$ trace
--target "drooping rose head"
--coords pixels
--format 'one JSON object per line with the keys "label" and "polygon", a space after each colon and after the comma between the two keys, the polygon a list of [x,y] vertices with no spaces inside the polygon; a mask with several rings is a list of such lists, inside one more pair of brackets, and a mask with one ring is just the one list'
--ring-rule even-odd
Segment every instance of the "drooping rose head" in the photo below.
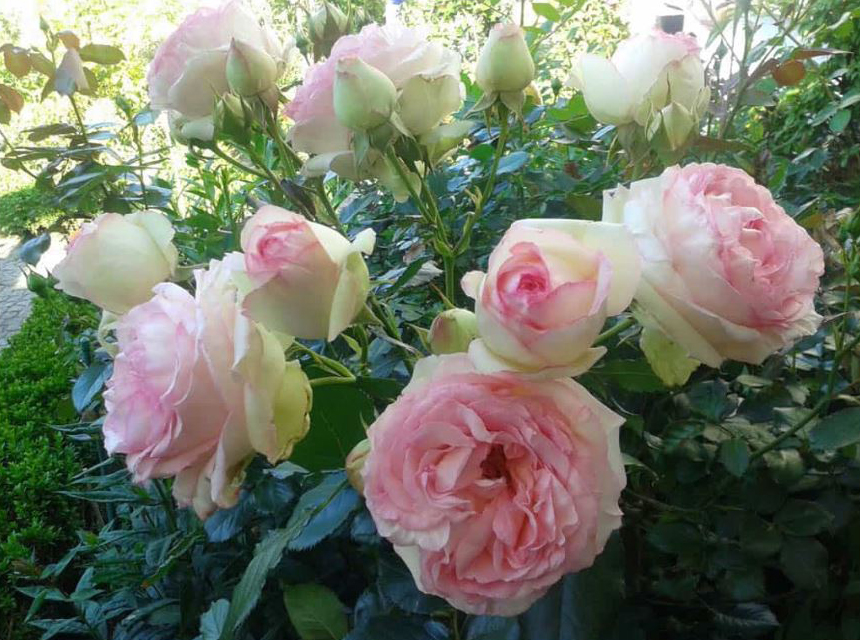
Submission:
{"label": "drooping rose head", "polygon": [[565,574],[590,566],[622,519],[617,499],[626,483],[617,434],[622,420],[572,380],[528,381],[515,374],[479,374],[465,354],[430,357],[417,363],[412,382],[370,428],[371,450],[363,468],[366,503],[381,535],[392,541],[423,592],[442,596],[458,609],[474,614],[515,615],[525,610]]}
{"label": "drooping rose head", "polygon": [[518,25],[510,23],[499,23],[493,27],[478,59],[476,70],[476,82],[486,94],[523,91],[532,82],[535,72],[535,65],[524,37],[524,32]]}
{"label": "drooping rose head", "polygon": [[581,54],[574,62],[568,84],[583,93],[588,109],[597,120],[609,124],[622,125],[635,122],[645,126],[672,104],[677,106],[666,112],[667,119],[678,127],[679,113],[687,114],[689,122],[688,131],[697,123],[707,107],[709,93],[704,81],[704,68],[695,39],[687,34],[668,34],[658,30],[632,37],[620,43],[611,60],[590,53]]}
{"label": "drooping rose head", "polygon": [[213,261],[208,271],[198,271],[196,297],[174,284],[158,284],[151,300],[135,307],[119,319],[116,332],[119,350],[105,396],[107,414],[103,428],[107,453],[125,453],[127,465],[137,483],[154,478],[176,476],[173,493],[181,505],[193,505],[199,516],[204,518],[217,508],[228,508],[236,502],[244,468],[256,451],[265,454],[271,463],[289,456],[294,443],[307,433],[310,388],[298,362],[284,362],[283,347],[273,335],[241,315],[231,275],[239,254],[229,254],[223,262]]}
{"label": "drooping rose head", "polygon": [[[292,142],[297,150],[319,157],[303,169],[309,175],[324,175],[330,168],[338,172],[340,166],[352,166],[351,131],[336,117],[334,88],[337,69],[341,59],[358,60],[387,76],[398,92],[396,111],[406,128],[415,136],[427,133],[441,123],[443,119],[458,109],[462,101],[460,91],[460,56],[437,43],[428,41],[422,30],[395,24],[378,25],[372,24],[364,27],[359,34],[344,36],[337,40],[328,59],[311,67],[306,74],[303,82],[285,112],[295,123],[290,133]],[[349,156],[349,163],[335,163],[344,156]],[[389,92],[386,84],[380,91]]]}
{"label": "drooping rose head", "polygon": [[653,316],[664,332],[694,357],[715,368],[726,358],[755,364],[800,337],[814,333],[822,318],[814,311],[814,295],[824,269],[823,254],[818,244],[775,202],[769,191],[740,169],[714,164],[692,164],[667,168],[660,177],[634,182],[629,189],[621,187],[604,195],[604,220],[624,223],[633,234],[643,259],[643,277],[635,298]]}
{"label": "drooping rose head", "polygon": [[[217,8],[204,7],[189,15],[180,25],[158,48],[146,74],[152,108],[174,112],[173,119],[177,129],[183,137],[211,138],[211,123],[216,99],[229,90],[227,69],[231,51],[231,43],[235,42],[231,64],[235,87],[244,93],[257,88],[261,96],[270,99],[275,80],[284,73],[293,43],[282,45],[270,29],[261,25],[240,0],[227,0]],[[262,87],[262,79],[272,82],[270,86]]]}
{"label": "drooping rose head", "polygon": [[151,298],[153,286],[172,276],[177,266],[178,253],[172,242],[174,231],[170,222],[160,211],[147,210],[125,215],[106,213],[85,224],[68,245],[64,259],[55,267],[53,274],[59,281],[58,288],[73,296],[86,299],[111,312],[120,314]]}
{"label": "drooping rose head", "polygon": [[244,295],[243,307],[248,315],[272,330],[307,339],[333,339],[348,326],[362,309],[370,287],[368,270],[361,254],[372,252],[375,236],[372,229],[363,230],[353,242],[326,226],[309,221],[301,215],[275,206],[268,205],[261,208],[246,222],[241,235],[241,245],[245,255],[243,269],[234,275]]}
{"label": "drooping rose head", "polygon": [[629,305],[638,282],[639,264],[632,238],[622,225],[569,220],[533,219],[516,221],[490,255],[487,273],[471,272],[463,278],[464,291],[474,298],[480,339],[472,343],[468,352],[481,370],[518,370],[556,374],[576,375],[587,369],[606,351],[602,348],[590,349],[608,316],[620,313]]}

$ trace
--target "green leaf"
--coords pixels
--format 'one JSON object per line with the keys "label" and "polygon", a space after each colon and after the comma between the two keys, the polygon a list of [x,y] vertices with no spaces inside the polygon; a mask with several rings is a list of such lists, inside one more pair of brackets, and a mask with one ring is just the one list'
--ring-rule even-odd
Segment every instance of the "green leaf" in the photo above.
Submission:
{"label": "green leaf", "polygon": [[737,636],[755,638],[766,634],[778,628],[779,624],[774,614],[766,605],[755,603],[740,604],[725,612],[716,612],[713,617],[716,628],[733,637]]}
{"label": "green leaf", "polygon": [[88,44],[79,49],[80,56],[83,61],[94,62],[99,64],[108,65],[116,64],[126,59],[125,56],[121,50],[110,45]]}
{"label": "green leaf", "polygon": [[234,633],[251,612],[259,599],[269,571],[278,563],[289,540],[293,533],[288,524],[287,528],[272,531],[256,546],[254,556],[248,565],[240,581],[234,590],[231,599],[229,609],[218,640],[231,640]]}
{"label": "green leaf", "polygon": [[851,118],[851,111],[847,109],[842,109],[833,116],[829,123],[830,130],[834,133],[840,133],[845,130]]}
{"label": "green leaf", "polygon": [[653,371],[647,362],[640,360],[617,360],[607,362],[591,371],[596,375],[607,378],[626,390],[639,393],[657,392],[665,389],[663,384]]}
{"label": "green leaf", "polygon": [[750,462],[750,454],[748,446],[745,441],[739,438],[735,438],[723,442],[720,447],[719,454],[719,460],[731,474],[737,477],[742,477]]}
{"label": "green leaf", "polygon": [[819,542],[813,538],[788,538],[784,544],[780,556],[780,563],[783,571],[798,587],[806,589],[819,589],[826,585],[828,576],[828,553],[826,548]]}
{"label": "green leaf", "polygon": [[774,522],[791,535],[804,536],[810,536],[815,535],[829,527],[833,519],[833,515],[826,509],[817,503],[805,500],[791,499],[774,515]]}
{"label": "green leaf", "polygon": [[747,514],[741,527],[740,536],[741,548],[750,555],[757,558],[766,558],[778,552],[781,548],[783,539],[778,529],[762,519],[752,514]]}
{"label": "green leaf", "polygon": [[366,394],[353,385],[331,385],[314,388],[314,401],[310,416],[311,426],[308,435],[295,446],[291,461],[311,471],[329,470],[343,468],[346,457],[355,445],[366,437],[365,426],[374,420],[373,404]]}
{"label": "green leaf", "polygon": [[204,522],[204,527],[209,541],[214,543],[225,542],[239,533],[254,514],[253,506],[247,496],[243,497],[237,505],[229,509],[219,509]]}
{"label": "green leaf", "polygon": [[646,536],[647,541],[655,547],[664,552],[680,555],[698,551],[702,546],[702,539],[701,535],[695,526],[684,522],[659,522],[648,529]]}
{"label": "green leaf", "polygon": [[696,384],[684,395],[691,411],[715,423],[719,423],[733,411],[736,405],[728,397],[728,384],[720,379]]}
{"label": "green leaf", "polygon": [[405,269],[390,288],[385,291],[385,295],[388,297],[392,296],[412,279],[416,275],[423,265],[427,262],[427,258],[423,258],[414,261],[409,265]]}
{"label": "green leaf", "polygon": [[284,600],[290,620],[302,640],[341,640],[348,632],[347,618],[342,604],[335,593],[326,587],[319,584],[309,583],[297,585],[285,585],[284,590]]}
{"label": "green leaf", "polygon": [[112,372],[112,363],[103,361],[97,361],[90,365],[80,376],[76,381],[72,389],[72,400],[75,408],[80,414],[86,409],[94,398],[102,389],[106,381],[110,376]]}
{"label": "green leaf", "polygon": [[639,344],[654,373],[668,386],[680,386],[686,383],[690,376],[699,366],[701,362],[688,357],[685,350],[667,337],[663,332],[656,328],[645,325],[640,336]]}
{"label": "green leaf", "polygon": [[225,599],[221,599],[212,603],[208,611],[203,614],[200,619],[200,628],[201,640],[218,640],[224,626],[229,608],[229,601]]}
{"label": "green leaf", "polygon": [[515,172],[525,165],[529,158],[530,157],[528,153],[523,151],[515,151],[501,158],[498,166],[497,175],[502,175]]}
{"label": "green leaf", "polygon": [[532,3],[532,7],[535,13],[553,22],[557,22],[561,21],[562,17],[558,10],[549,3]]}
{"label": "green leaf", "polygon": [[495,616],[472,616],[469,620],[465,640],[520,640],[520,628],[516,618],[511,618]]}
{"label": "green leaf", "polygon": [[493,158],[495,151],[493,146],[486,143],[482,143],[472,148],[469,152],[470,157],[483,162],[488,161]]}
{"label": "green leaf", "polygon": [[304,550],[317,544],[326,537],[335,532],[360,505],[360,497],[347,483],[345,473],[342,471],[325,476],[324,480],[301,496],[287,524],[287,528],[294,531],[287,547],[291,550]]}
{"label": "green leaf", "polygon": [[834,450],[860,442],[860,408],[855,407],[842,410],[827,416],[817,423],[810,433],[809,437],[814,450]]}
{"label": "green leaf", "polygon": [[624,596],[624,552],[619,536],[616,532],[609,540],[603,552],[588,569],[566,576],[528,610],[520,616],[521,640],[544,640],[607,639],[614,637]]}
{"label": "green leaf", "polygon": [[392,554],[382,554],[379,559],[378,566],[378,587],[383,597],[406,612],[427,615],[445,608],[445,602],[439,598],[427,595],[420,591],[416,586],[412,575],[399,556]]}

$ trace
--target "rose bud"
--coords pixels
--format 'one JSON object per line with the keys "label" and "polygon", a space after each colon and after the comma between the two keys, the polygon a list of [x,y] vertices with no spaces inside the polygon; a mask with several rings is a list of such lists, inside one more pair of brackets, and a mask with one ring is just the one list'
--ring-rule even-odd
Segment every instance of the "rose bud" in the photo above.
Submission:
{"label": "rose bud", "polygon": [[329,227],[309,221],[299,214],[268,204],[260,209],[246,222],[241,234],[241,246],[244,253],[244,269],[234,274],[244,295],[243,308],[248,315],[271,330],[306,339],[333,339],[350,324],[363,308],[370,285],[368,269],[361,255],[372,252],[375,236],[373,230],[368,229],[360,233],[352,242]]}
{"label": "rose bud", "polygon": [[438,355],[465,352],[472,340],[476,338],[478,333],[476,315],[469,310],[456,308],[446,310],[437,315],[432,324],[429,333],[429,342],[432,353]]}
{"label": "rose bud", "polygon": [[354,56],[345,56],[337,62],[333,90],[333,100],[335,115],[341,124],[353,130],[368,130],[388,122],[394,110],[397,99],[397,91],[393,83],[385,74]]}
{"label": "rose bud", "polygon": [[55,268],[52,275],[59,280],[57,288],[73,296],[86,299],[111,312],[121,314],[151,298],[153,287],[171,277],[177,267],[178,253],[172,242],[174,231],[168,219],[160,211],[146,210],[126,215],[106,213],[83,225],[79,233],[71,240],[64,258]]}
{"label": "rose bud", "polygon": [[268,53],[239,39],[233,38],[228,51],[226,66],[226,76],[230,89],[241,96],[253,96],[263,92],[273,86],[278,76],[277,63]]}
{"label": "rose bud", "polygon": [[346,459],[345,466],[345,470],[347,478],[351,485],[358,493],[363,495],[364,489],[364,481],[362,475],[363,468],[370,450],[370,443],[368,439],[365,439],[360,442],[351,450]]}
{"label": "rose bud", "polygon": [[479,56],[476,71],[477,83],[485,93],[510,92],[522,91],[532,82],[535,72],[535,65],[520,27],[514,24],[496,24],[491,31],[488,40]]}
{"label": "rose bud", "polygon": [[309,36],[314,46],[314,52],[317,57],[328,56],[334,43],[342,36],[346,34],[348,29],[348,18],[338,7],[326,0],[319,9],[309,17],[308,27]]}

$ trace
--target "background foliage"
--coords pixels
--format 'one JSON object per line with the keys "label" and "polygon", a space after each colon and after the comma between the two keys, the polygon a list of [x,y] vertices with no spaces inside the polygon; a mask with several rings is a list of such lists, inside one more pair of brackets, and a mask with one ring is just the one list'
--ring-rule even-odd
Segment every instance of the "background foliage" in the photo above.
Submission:
{"label": "background foliage", "polygon": [[[371,225],[378,233],[378,249],[370,259],[379,316],[402,339],[395,342],[379,331],[306,347],[347,363],[361,374],[356,385],[316,388],[311,434],[289,462],[272,469],[255,462],[239,505],[200,524],[192,515],[174,510],[166,483],[134,488],[120,460],[99,461],[100,387],[109,366],[92,343],[93,312],[54,294],[38,302],[33,319],[0,357],[0,493],[13,496],[12,519],[0,513],[2,605],[10,637],[269,639],[540,640],[674,638],[860,639],[860,423],[857,295],[860,182],[860,61],[848,53],[806,59],[804,79],[781,88],[770,75],[753,73],[764,62],[789,60],[799,46],[856,52],[860,43],[860,6],[855,2],[739,2],[718,27],[737,30],[757,16],[792,16],[791,32],[731,51],[715,34],[711,77],[715,98],[705,138],[685,150],[684,161],[719,161],[744,167],[824,245],[829,266],[818,309],[827,320],[820,332],[757,367],[729,363],[719,370],[700,369],[680,388],[666,388],[646,362],[635,325],[612,336],[611,355],[581,380],[595,395],[628,419],[622,435],[629,485],[622,498],[626,524],[591,570],[568,577],[518,620],[464,616],[416,590],[405,568],[378,535],[362,502],[337,469],[375,414],[396,396],[410,372],[404,362],[423,350],[423,329],[443,306],[434,258],[412,203],[397,204],[373,185],[327,181],[340,220],[351,233]],[[168,137],[144,104],[144,70],[163,25],[175,24],[184,10],[179,2],[163,2],[156,16],[134,17],[137,4],[99,0],[80,14],[48,14],[49,35],[70,27],[89,41],[123,46],[124,62],[91,66],[100,80],[95,97],[82,96],[83,121],[55,93],[38,103],[44,78],[15,78],[0,68],[0,80],[27,95],[27,108],[1,128],[9,140],[1,186],[38,185],[0,197],[0,225],[5,233],[33,234],[59,222],[73,226],[104,208],[121,211],[156,205],[173,218],[185,263],[200,263],[235,247],[238,224],[259,201],[289,205],[298,185],[275,184],[206,149],[165,148]],[[524,126],[514,127],[491,198],[457,264],[458,273],[483,266],[495,241],[512,220],[524,217],[599,218],[601,192],[630,177],[610,129],[597,127],[580,97],[561,87],[572,51],[582,47],[608,51],[627,34],[614,2],[568,1],[526,3],[543,104],[528,103]],[[467,146],[430,179],[446,224],[461,230],[471,188],[485,186],[500,131],[477,124]],[[403,4],[406,21],[431,24],[472,61],[489,25],[508,15],[519,19],[520,4],[445,2]],[[273,19],[285,28],[303,25],[303,14],[274,1]],[[277,158],[262,135],[253,135],[265,163],[277,173]],[[730,75],[719,72],[719,62],[732,54],[743,61]],[[479,95],[466,72],[467,110]],[[15,615],[10,594],[13,583],[20,591]],[[382,5],[367,5],[366,13],[380,17]],[[305,355],[309,375],[321,375]],[[47,427],[73,422],[63,433]]]}

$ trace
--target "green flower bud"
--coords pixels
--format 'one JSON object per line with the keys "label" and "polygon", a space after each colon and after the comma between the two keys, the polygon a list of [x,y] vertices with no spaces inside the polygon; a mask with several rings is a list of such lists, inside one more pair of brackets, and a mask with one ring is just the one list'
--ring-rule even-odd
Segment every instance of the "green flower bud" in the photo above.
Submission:
{"label": "green flower bud", "polygon": [[389,121],[394,110],[397,100],[397,92],[393,83],[385,74],[354,56],[341,58],[337,63],[333,92],[334,111],[339,122],[350,129],[364,131],[377,127]]}
{"label": "green flower bud", "polygon": [[228,53],[226,67],[226,73],[228,84],[231,90],[242,96],[254,96],[268,89],[274,85],[278,76],[277,62],[267,53],[263,50],[234,38],[231,43]]}
{"label": "green flower bud", "polygon": [[428,338],[431,350],[436,355],[466,352],[470,343],[477,337],[478,333],[476,315],[471,311],[464,309],[456,308],[443,311],[434,319],[430,329]]}
{"label": "green flower bud", "polygon": [[493,28],[478,60],[476,72],[477,83],[485,93],[510,92],[522,91],[533,81],[535,73],[535,65],[524,38],[522,28],[513,24],[497,24]]}
{"label": "green flower bud", "polygon": [[326,0],[317,11],[310,16],[308,23],[308,35],[314,46],[314,51],[317,57],[328,56],[334,43],[342,36],[348,32],[348,18],[338,7]]}
{"label": "green flower bud", "polygon": [[347,478],[351,485],[358,493],[363,495],[364,487],[364,482],[361,473],[370,450],[370,443],[368,439],[364,439],[355,446],[348,455],[346,459],[345,468]]}

